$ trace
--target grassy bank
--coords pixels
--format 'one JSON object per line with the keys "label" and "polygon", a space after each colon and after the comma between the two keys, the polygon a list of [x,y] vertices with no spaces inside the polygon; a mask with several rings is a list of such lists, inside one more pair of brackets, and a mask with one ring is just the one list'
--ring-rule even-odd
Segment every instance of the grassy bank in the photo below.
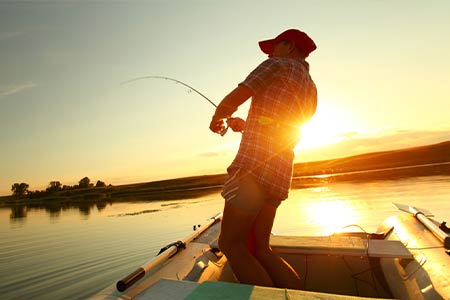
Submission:
{"label": "grassy bank", "polygon": [[[412,148],[364,154],[360,155],[321,161],[295,164],[294,170],[293,188],[303,188],[320,185],[331,182],[390,179],[405,177],[435,175],[450,175],[450,141],[442,143]],[[34,199],[16,199],[11,196],[0,197],[0,205],[5,206],[24,205],[32,207],[38,207],[52,205],[56,207],[89,205],[117,202],[145,201],[195,198],[213,192],[218,192],[226,178],[226,174],[217,174],[165,180],[116,186],[96,187],[56,192],[52,194]]]}

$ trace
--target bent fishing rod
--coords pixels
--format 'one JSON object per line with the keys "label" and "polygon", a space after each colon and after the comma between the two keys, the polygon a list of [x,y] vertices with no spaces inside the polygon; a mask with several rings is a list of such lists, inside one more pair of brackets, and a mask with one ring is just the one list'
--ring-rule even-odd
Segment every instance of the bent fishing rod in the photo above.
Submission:
{"label": "bent fishing rod", "polygon": [[[206,100],[216,108],[217,108],[217,105],[202,93],[190,85],[186,83],[176,79],[168,77],[162,76],[158,76],[154,75],[156,76],[145,76],[136,78],[123,82],[122,85],[130,83],[136,81],[146,79],[160,79],[172,81],[178,84],[180,84],[190,89],[190,91],[194,91],[195,92]],[[225,135],[229,127],[230,126],[226,126],[220,133],[221,137]]]}

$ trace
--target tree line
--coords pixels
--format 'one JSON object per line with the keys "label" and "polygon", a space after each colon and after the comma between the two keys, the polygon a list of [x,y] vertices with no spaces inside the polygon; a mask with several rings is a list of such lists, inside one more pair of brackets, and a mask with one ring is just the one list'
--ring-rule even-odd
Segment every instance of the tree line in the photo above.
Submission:
{"label": "tree line", "polygon": [[95,185],[92,183],[88,177],[85,177],[79,180],[77,185],[70,186],[68,185],[62,185],[60,181],[51,181],[48,186],[45,190],[38,191],[38,190],[34,191],[30,191],[28,183],[14,183],[11,188],[12,195],[17,198],[37,198],[41,196],[50,195],[62,191],[76,190],[81,189],[97,187],[106,187],[106,184],[102,181],[98,180]]}

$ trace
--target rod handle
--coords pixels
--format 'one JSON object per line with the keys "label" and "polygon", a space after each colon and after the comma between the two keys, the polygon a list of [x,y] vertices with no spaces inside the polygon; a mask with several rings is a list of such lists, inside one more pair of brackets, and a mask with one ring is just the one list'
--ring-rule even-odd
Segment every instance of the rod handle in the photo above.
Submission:
{"label": "rod handle", "polygon": [[117,282],[116,287],[118,291],[122,292],[129,288],[131,286],[137,281],[143,277],[144,277],[145,273],[145,270],[141,267],[140,267],[132,273]]}

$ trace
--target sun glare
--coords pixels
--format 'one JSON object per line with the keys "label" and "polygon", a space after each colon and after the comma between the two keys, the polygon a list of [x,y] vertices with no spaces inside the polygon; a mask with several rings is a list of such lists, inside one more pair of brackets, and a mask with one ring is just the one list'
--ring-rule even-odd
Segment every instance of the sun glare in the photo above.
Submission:
{"label": "sun glare", "polygon": [[357,220],[356,213],[352,207],[345,201],[337,200],[332,200],[330,201],[325,201],[313,203],[307,208],[308,212],[307,214],[311,220],[309,222],[316,224],[321,227],[322,234],[326,235],[342,231],[344,227],[350,225],[355,224]]}
{"label": "sun glare", "polygon": [[350,117],[350,113],[342,108],[333,106],[330,103],[321,107],[319,107],[315,115],[310,122],[303,126],[301,139],[295,149],[296,153],[300,150],[307,150],[320,147],[322,146],[335,144],[347,139],[347,135],[350,133],[355,132],[357,126],[354,118]]}

